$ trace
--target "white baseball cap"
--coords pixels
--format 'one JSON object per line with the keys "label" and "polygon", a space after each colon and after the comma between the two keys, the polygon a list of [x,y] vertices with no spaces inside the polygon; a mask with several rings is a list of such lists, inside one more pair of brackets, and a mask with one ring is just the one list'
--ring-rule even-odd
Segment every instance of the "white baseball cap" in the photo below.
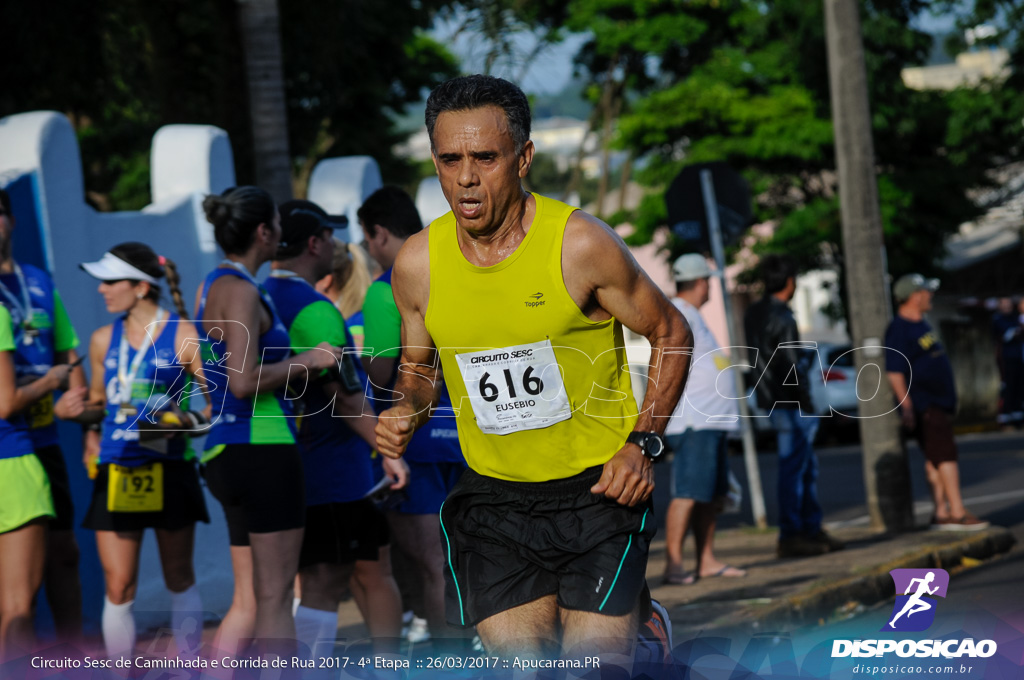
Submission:
{"label": "white baseball cap", "polygon": [[683,255],[676,259],[672,267],[672,271],[673,279],[677,282],[691,281],[709,277],[714,274],[708,265],[706,258],[702,255],[695,253],[690,253]]}

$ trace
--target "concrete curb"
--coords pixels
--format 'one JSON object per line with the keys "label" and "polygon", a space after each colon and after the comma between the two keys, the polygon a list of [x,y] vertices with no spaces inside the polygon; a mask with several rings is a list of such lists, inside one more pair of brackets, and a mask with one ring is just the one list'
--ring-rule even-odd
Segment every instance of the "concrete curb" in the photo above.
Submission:
{"label": "concrete curb", "polygon": [[893,597],[893,581],[888,571],[899,568],[941,568],[955,573],[965,557],[977,560],[984,560],[1009,551],[1016,541],[1012,533],[1005,528],[992,528],[981,533],[951,544],[923,548],[876,567],[866,573],[814,588],[761,608],[746,608],[735,617],[735,623],[763,629],[774,626],[796,628],[818,624],[831,617],[836,611],[854,602],[867,607]]}

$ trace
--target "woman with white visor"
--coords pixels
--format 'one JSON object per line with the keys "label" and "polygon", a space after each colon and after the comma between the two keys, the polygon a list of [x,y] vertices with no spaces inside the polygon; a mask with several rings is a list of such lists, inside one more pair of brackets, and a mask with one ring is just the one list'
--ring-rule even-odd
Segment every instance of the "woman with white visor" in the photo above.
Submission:
{"label": "woman with white visor", "polygon": [[[106,595],[102,616],[102,630],[108,656],[115,659],[131,655],[135,641],[134,600],[136,596],[142,535],[147,527],[155,530],[165,583],[171,594],[172,625],[179,656],[195,656],[202,629],[202,609],[192,561],[195,522],[209,521],[188,436],[201,428],[205,418],[189,409],[188,396],[203,377],[197,330],[187,317],[174,264],[144,244],[128,242],[111,248],[99,261],[80,265],[88,274],[101,281],[98,288],[108,311],[119,316],[114,322],[93,332],[90,343],[91,384],[87,396],[71,391],[61,399],[81,423],[103,423],[92,499],[82,526],[94,530],[105,577]],[[166,280],[176,312],[165,309],[160,304],[162,280]]]}

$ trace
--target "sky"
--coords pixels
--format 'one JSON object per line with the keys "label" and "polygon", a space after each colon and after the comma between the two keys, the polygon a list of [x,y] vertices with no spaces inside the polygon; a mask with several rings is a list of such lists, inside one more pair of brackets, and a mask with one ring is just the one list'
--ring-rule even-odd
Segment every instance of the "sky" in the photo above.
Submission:
{"label": "sky", "polygon": [[[521,59],[513,64],[501,63],[492,74],[514,80],[528,93],[543,94],[554,94],[563,90],[572,78],[572,59],[587,39],[587,34],[568,34],[563,42],[548,47],[528,66]],[[438,20],[430,34],[448,47],[462,62],[464,71],[470,71],[469,65],[483,62],[487,51],[477,34],[466,32],[456,35],[461,18]],[[529,53],[536,42],[531,35],[524,33],[513,36],[516,48],[521,57]]]}
{"label": "sky", "polygon": [[[587,39],[587,34],[569,34],[563,42],[549,47],[531,64],[525,65],[521,61],[515,64],[501,64],[493,74],[518,81],[526,92],[538,94],[554,94],[563,90],[571,81],[573,73],[572,59]],[[468,65],[482,62],[485,56],[485,49],[477,35],[472,33],[456,35],[461,16],[439,21],[431,32],[433,36],[449,46],[452,51],[462,60],[465,70],[469,71]],[[920,29],[936,35],[943,35],[954,28],[954,18],[950,15],[937,16],[925,10],[915,22]],[[514,40],[521,55],[529,53],[534,43],[532,36],[524,34],[515,36]]]}

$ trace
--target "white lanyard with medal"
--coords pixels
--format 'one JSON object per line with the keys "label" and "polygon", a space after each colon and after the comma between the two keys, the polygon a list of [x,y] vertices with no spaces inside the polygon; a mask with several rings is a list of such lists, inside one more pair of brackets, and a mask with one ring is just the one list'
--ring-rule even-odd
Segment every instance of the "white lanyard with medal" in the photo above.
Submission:
{"label": "white lanyard with medal", "polygon": [[[112,464],[109,471],[107,509],[111,512],[158,512],[163,510],[163,465],[159,462],[132,468]],[[127,329],[124,323],[119,344],[117,372],[119,406],[113,422],[122,425],[138,414],[138,410],[131,406],[131,399],[134,383],[143,361],[153,343],[153,334],[147,330],[135,357],[129,366],[127,359],[129,348]],[[159,305],[151,326],[155,326],[169,316]]]}
{"label": "white lanyard with medal", "polygon": [[29,291],[21,267],[15,263],[14,272],[20,288],[22,299],[20,300],[8,289],[6,285],[0,282],[0,291],[21,317],[20,327],[21,331],[19,341],[27,345],[33,345],[35,337],[39,335],[39,331],[32,326],[33,310]]}
{"label": "white lanyard with medal", "polygon": [[[127,359],[129,345],[127,337],[127,328],[123,326],[119,346],[117,376],[119,387],[118,393],[119,407],[114,419],[115,424],[124,424],[130,416],[135,416],[138,412],[131,404],[131,400],[134,382],[142,363],[152,343],[152,335],[148,330],[136,354],[129,367]],[[155,326],[165,319],[166,312],[159,306],[151,326]]]}

